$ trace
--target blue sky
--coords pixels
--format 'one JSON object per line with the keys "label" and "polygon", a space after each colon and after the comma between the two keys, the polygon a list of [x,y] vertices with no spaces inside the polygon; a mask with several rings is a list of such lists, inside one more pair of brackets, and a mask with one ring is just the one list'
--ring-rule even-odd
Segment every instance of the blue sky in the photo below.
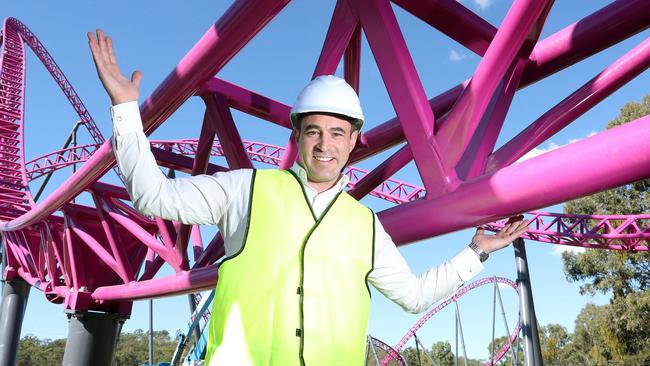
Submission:
{"label": "blue sky", "polygon": [[[110,136],[109,101],[97,79],[86,41],[86,32],[100,27],[113,37],[119,62],[125,74],[137,69],[143,70],[142,97],[148,96],[185,54],[230,5],[230,1],[153,2],[15,1],[4,1],[0,14],[2,18],[13,16],[24,22],[40,39],[69,79],[106,137]],[[294,1],[217,75],[222,78],[289,104],[311,75],[320,51],[334,5],[334,1]],[[433,96],[472,76],[480,58],[399,8],[394,9],[428,96]],[[650,32],[646,31],[519,92],[515,97],[497,146],[502,144],[562,99],[647,37]],[[27,159],[59,149],[77,118],[62,93],[32,52],[28,50],[26,135]],[[528,253],[538,319],[541,324],[558,323],[572,330],[575,317],[586,302],[605,303],[606,296],[579,296],[577,284],[566,283],[556,246],[529,242]],[[650,76],[647,71],[537,148],[542,151],[580,139],[603,129],[625,103],[641,99],[649,90]],[[460,305],[469,357],[487,358],[486,348],[491,338],[492,289],[483,288],[464,297]],[[392,117],[394,113],[371,53],[364,40],[362,53],[361,98],[369,128]],[[473,231],[465,230],[404,247],[401,251],[415,272],[421,272],[455,254],[469,242]],[[61,306],[49,304],[39,292],[32,290],[22,334],[34,334],[42,338],[64,338],[67,333],[67,322]],[[420,316],[407,314],[375,292],[372,303],[370,333],[390,344],[395,344]],[[191,97],[152,137],[166,139],[198,137],[203,112],[202,101]],[[556,1],[543,32],[542,39],[609,3],[604,1],[574,2]],[[187,298],[179,297],[155,300],[155,328],[175,331],[183,328],[188,320]],[[255,118],[233,111],[244,139],[284,145],[288,137],[287,131],[262,123]],[[438,340],[454,340],[453,311],[448,308],[423,327],[419,337],[427,346]],[[511,2],[499,0],[466,0],[463,4],[496,26],[500,24]],[[480,277],[496,275],[515,279],[513,250],[506,249],[492,255]],[[132,317],[124,326],[125,332],[147,327],[147,302],[137,302]],[[516,316],[516,297],[512,290],[502,290],[511,329]],[[420,183],[412,163],[397,174],[396,178],[416,184]],[[374,198],[363,201],[377,211],[390,206]],[[67,176],[69,171],[60,173],[48,188],[48,193]],[[367,168],[387,154],[358,165]],[[88,136],[82,133],[79,142],[90,142]],[[559,213],[563,208],[559,205],[547,210]],[[497,335],[504,333],[497,318]]]}

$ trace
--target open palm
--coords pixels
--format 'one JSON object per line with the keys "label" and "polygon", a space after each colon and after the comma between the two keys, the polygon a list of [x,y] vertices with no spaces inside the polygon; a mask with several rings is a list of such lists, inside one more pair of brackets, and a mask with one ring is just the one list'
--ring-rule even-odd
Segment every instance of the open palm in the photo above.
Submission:
{"label": "open palm", "polygon": [[117,63],[111,38],[106,36],[101,29],[97,29],[96,34],[89,32],[88,35],[89,44],[98,75],[111,100],[113,105],[138,100],[139,96],[139,88],[142,77],[142,72],[138,71],[134,71],[130,79],[123,76]]}
{"label": "open palm", "polygon": [[484,229],[479,228],[472,239],[472,241],[488,254],[492,252],[500,249],[508,245],[517,238],[527,231],[529,222],[528,220],[523,220],[523,216],[519,215],[510,218],[504,227],[500,231],[493,235],[487,235],[484,233]]}

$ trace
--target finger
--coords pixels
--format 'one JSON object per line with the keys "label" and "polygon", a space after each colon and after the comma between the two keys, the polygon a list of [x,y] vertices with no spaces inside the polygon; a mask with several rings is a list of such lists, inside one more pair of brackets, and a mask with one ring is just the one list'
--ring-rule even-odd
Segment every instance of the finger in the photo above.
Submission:
{"label": "finger", "polygon": [[140,83],[143,76],[143,74],[141,71],[137,70],[135,71],[134,71],[131,77],[131,80],[135,86],[139,88],[140,87]]}
{"label": "finger", "polygon": [[108,50],[108,43],[107,38],[105,34],[101,29],[97,29],[97,35],[99,44],[99,48],[101,55],[102,59],[106,62],[107,62],[111,59],[110,58]]}
{"label": "finger", "polygon": [[96,56],[98,52],[98,43],[94,33],[92,32],[87,32],[87,35],[92,56],[96,61]]}
{"label": "finger", "polygon": [[107,46],[109,59],[111,63],[116,64],[117,64],[112,41],[112,38],[108,37],[107,38]]}

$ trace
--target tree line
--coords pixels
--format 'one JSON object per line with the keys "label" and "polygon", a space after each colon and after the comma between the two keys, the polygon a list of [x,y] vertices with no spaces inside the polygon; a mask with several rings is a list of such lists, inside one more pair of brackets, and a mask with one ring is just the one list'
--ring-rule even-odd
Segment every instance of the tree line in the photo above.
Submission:
{"label": "tree line", "polygon": [[[46,339],[42,340],[33,335],[26,335],[20,341],[16,366],[23,366],[62,365],[66,339],[61,339],[52,340]],[[121,333],[119,337],[114,357],[113,366],[136,366],[144,363],[148,363],[149,353],[149,337],[148,332],[138,329],[131,333]],[[177,344],[176,338],[171,337],[168,331],[163,330],[161,331],[154,331],[154,363],[171,361],[172,356]]]}

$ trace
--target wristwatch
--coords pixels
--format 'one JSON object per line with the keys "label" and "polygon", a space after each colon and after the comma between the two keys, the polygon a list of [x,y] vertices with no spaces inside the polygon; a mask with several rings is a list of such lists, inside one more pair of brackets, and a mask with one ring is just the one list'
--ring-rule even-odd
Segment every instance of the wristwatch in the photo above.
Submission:
{"label": "wristwatch", "polygon": [[478,245],[473,242],[472,241],[469,245],[469,249],[470,248],[478,255],[481,262],[485,262],[488,259],[489,255],[489,254],[482,250]]}

